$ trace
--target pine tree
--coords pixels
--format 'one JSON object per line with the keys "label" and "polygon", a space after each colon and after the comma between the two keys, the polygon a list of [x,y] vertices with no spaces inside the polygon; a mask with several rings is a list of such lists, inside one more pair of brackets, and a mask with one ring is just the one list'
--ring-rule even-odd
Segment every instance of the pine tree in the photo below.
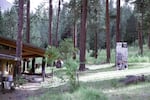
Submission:
{"label": "pine tree", "polygon": [[80,41],[80,65],[79,69],[80,71],[84,71],[85,69],[85,57],[86,51],[85,53],[86,49],[86,25],[87,11],[87,6],[88,0],[82,0],[81,16],[81,26]]}
{"label": "pine tree", "polygon": [[24,0],[19,0],[19,4],[18,15],[19,16],[18,19],[18,31],[17,35],[16,48],[16,56],[18,59],[17,64],[18,74],[21,74],[21,65],[22,51],[22,42],[23,28],[23,10]]}

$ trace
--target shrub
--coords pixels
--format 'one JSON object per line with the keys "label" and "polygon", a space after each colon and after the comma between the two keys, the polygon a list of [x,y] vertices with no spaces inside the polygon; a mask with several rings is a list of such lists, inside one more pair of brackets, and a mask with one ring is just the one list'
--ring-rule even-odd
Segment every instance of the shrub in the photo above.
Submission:
{"label": "shrub", "polygon": [[68,76],[70,84],[73,90],[77,88],[78,86],[78,81],[76,72],[78,68],[78,65],[76,61],[71,59],[67,59],[65,63],[66,71],[66,75]]}
{"label": "shrub", "polygon": [[74,52],[76,52],[76,50],[73,45],[72,39],[66,39],[62,41],[61,40],[59,47],[59,51],[61,55],[61,58],[66,59],[68,59],[72,57]]}
{"label": "shrub", "polygon": [[47,50],[46,48],[45,56],[47,60],[47,63],[52,65],[55,60],[58,59],[60,54],[59,53],[58,49],[56,47],[52,46],[48,46]]}

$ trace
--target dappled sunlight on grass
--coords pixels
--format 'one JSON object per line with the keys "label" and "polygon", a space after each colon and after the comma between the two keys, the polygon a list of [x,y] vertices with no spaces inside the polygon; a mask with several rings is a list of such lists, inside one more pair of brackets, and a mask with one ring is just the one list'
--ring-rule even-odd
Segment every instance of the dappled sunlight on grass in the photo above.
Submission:
{"label": "dappled sunlight on grass", "polygon": [[115,65],[113,64],[103,64],[99,65],[86,65],[86,69],[87,68],[90,70],[95,70],[100,69],[113,67]]}
{"label": "dappled sunlight on grass", "polygon": [[149,100],[150,89],[149,86],[150,88],[150,83],[146,81],[147,82],[141,82],[137,84],[126,85],[122,83],[120,83],[118,79],[110,79],[112,80],[97,81],[93,82],[95,81],[91,82],[83,82],[82,84],[83,86],[87,86],[87,87],[95,89],[100,91],[107,95],[108,99],[109,100]]}
{"label": "dappled sunlight on grass", "polygon": [[150,63],[129,63],[128,66],[129,69],[133,69],[142,68],[146,68],[150,67]]}
{"label": "dappled sunlight on grass", "polygon": [[[117,78],[125,77],[127,75],[137,75],[146,74],[146,75],[150,74],[150,63],[144,63],[142,64],[141,65],[142,66],[144,66],[144,68],[134,69],[118,70],[109,71],[99,72],[101,71],[97,72],[93,72],[95,71],[89,73],[88,70],[86,74],[86,72],[82,72],[84,73],[83,75],[81,71],[81,74],[78,75],[80,75],[79,78],[80,81],[86,81],[84,82],[88,81],[92,81],[107,80]],[[140,66],[140,63],[139,65]]]}
{"label": "dappled sunlight on grass", "polygon": [[[56,84],[51,81],[52,82],[48,82],[49,85],[45,85],[42,83],[43,84],[43,88],[49,88],[49,92],[45,93],[37,98],[37,97],[29,100],[47,100],[48,97],[48,99],[59,100],[100,100],[98,99],[93,99],[94,98],[97,98],[98,94],[104,94],[107,98],[108,96],[108,100],[149,100],[150,88],[150,84],[148,81],[144,82],[140,82],[136,84],[126,85],[123,83],[119,82],[120,77],[121,78],[125,78],[127,74],[128,75],[140,75],[144,74],[146,77],[146,75],[150,75],[150,63],[130,63],[129,66],[129,68],[125,70],[116,70],[115,67],[113,67],[114,64],[93,65],[88,65],[86,66],[90,69],[88,70],[83,72],[79,72],[80,88],[79,90],[73,92],[69,92],[68,85],[67,81],[63,82],[66,83],[61,85],[62,82],[56,79],[57,80],[54,79],[53,81],[57,81]],[[56,69],[56,72],[57,74],[53,74],[59,79],[59,78],[56,76],[65,70],[63,69]],[[90,94],[91,94],[90,97],[88,97],[89,95]],[[89,91],[85,93],[85,91]],[[93,98],[92,99],[88,99],[89,98],[91,98]]]}
{"label": "dappled sunlight on grass", "polygon": [[[119,88],[112,88],[112,89],[107,89],[105,90],[105,89],[103,90],[104,93],[108,93],[109,94],[109,93],[117,93],[117,94],[127,93],[127,94],[136,94],[136,92],[138,92],[138,90],[140,90],[143,89],[143,92],[145,89],[150,87],[150,83],[133,84],[133,85],[129,85],[129,86],[123,86],[123,87],[119,87]],[[150,90],[150,89],[149,90]],[[134,91],[134,92],[133,91]],[[150,91],[149,92],[150,92]]]}
{"label": "dappled sunlight on grass", "polygon": [[139,84],[134,84],[127,86],[117,87],[119,88],[104,89],[103,91],[109,98],[109,100],[149,100],[150,96],[149,93],[150,95],[150,90],[149,86],[150,88],[150,83],[144,82]]}

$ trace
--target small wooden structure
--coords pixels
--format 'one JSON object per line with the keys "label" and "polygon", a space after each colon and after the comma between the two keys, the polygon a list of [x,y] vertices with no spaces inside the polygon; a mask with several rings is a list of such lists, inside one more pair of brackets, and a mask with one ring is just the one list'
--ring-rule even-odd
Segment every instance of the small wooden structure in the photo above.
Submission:
{"label": "small wooden structure", "polygon": [[12,86],[14,72],[14,68],[16,65],[17,58],[14,56],[4,54],[0,54],[0,81],[1,89],[5,89],[3,88],[8,89],[10,89]]}
{"label": "small wooden structure", "polygon": [[[45,50],[41,48],[37,47],[34,46],[28,43],[23,43],[22,56],[23,59],[26,58],[41,57],[43,57],[45,53]],[[6,46],[10,48],[12,49],[10,49],[4,50],[0,49],[0,53],[5,54],[11,55],[15,56],[16,54],[16,50],[15,52],[16,48],[16,40],[8,39],[9,38],[0,37],[0,45]]]}
{"label": "small wooden structure", "polygon": [[[16,61],[20,59],[21,58],[16,58],[16,40],[8,39],[9,38],[0,37],[0,75],[4,74],[3,75],[4,77],[5,73],[7,75],[11,75],[13,76],[15,69],[14,71],[14,67],[16,66]],[[33,45],[27,43],[23,43],[22,46],[23,46],[22,49],[22,58],[21,60],[26,62],[23,63],[28,63],[28,60],[24,60],[27,59],[31,58],[35,59],[37,57],[43,57],[44,59],[45,50],[41,48],[33,46]],[[32,67],[34,70],[35,64],[35,60],[33,65],[32,63]],[[44,65],[43,65],[44,67],[46,66]],[[24,71],[24,68],[23,69]]]}
{"label": "small wooden structure", "polygon": [[13,73],[14,69],[13,69],[16,63],[17,59],[15,56],[8,55],[2,54],[0,54],[0,69],[1,73],[9,72],[8,73],[8,74],[13,75]]}

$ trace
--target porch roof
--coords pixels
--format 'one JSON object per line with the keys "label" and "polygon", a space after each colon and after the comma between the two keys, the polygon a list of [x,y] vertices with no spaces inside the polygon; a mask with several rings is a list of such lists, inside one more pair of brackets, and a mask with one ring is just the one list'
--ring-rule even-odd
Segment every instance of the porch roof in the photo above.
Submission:
{"label": "porch roof", "polygon": [[[28,43],[23,43],[22,46],[23,47],[22,50],[22,58],[26,58],[37,57],[44,57],[45,51],[46,50],[32,45]],[[11,58],[15,57],[16,53],[16,40],[8,39],[9,38],[0,37],[0,45],[6,46],[11,48],[13,48],[9,50],[8,48],[8,50],[6,49],[7,50],[1,49],[0,50],[0,55],[1,53],[0,57],[1,57],[5,58],[3,56],[5,55],[5,57],[8,56],[6,57]]]}

